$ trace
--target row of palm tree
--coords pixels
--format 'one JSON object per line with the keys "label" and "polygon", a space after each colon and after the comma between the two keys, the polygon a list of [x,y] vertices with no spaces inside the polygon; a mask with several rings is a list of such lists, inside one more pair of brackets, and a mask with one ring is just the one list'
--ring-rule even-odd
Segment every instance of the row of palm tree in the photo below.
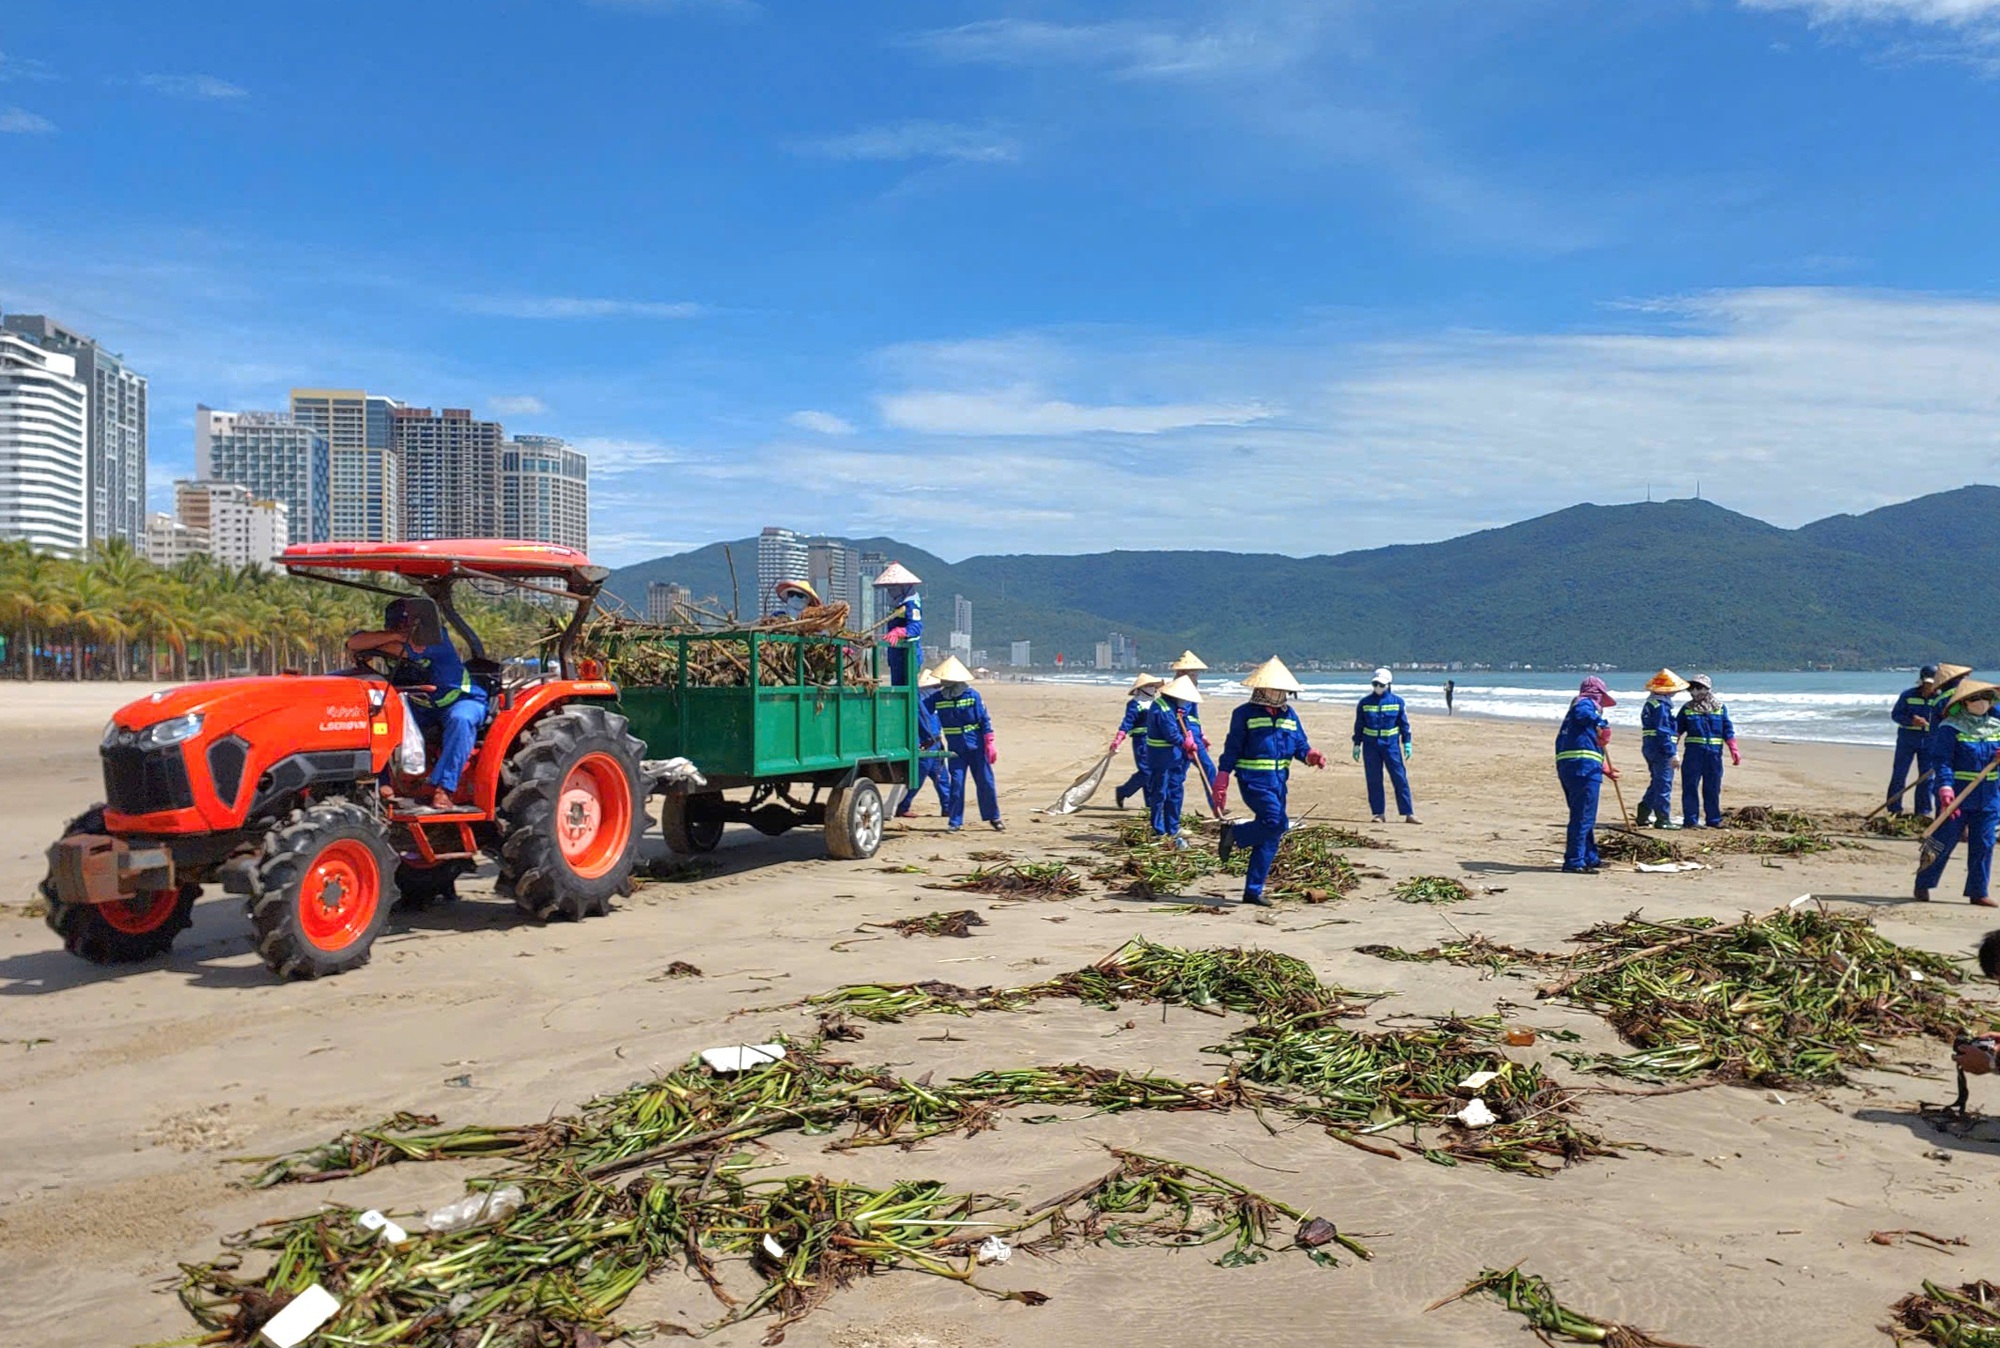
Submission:
{"label": "row of palm tree", "polygon": [[[343,646],[350,633],[381,625],[381,597],[256,567],[233,569],[198,555],[167,569],[143,559],[124,540],[114,540],[75,560],[36,552],[23,543],[0,542],[0,676],[32,681],[38,678],[183,680],[246,672],[271,673],[290,668],[319,673],[345,664]],[[494,657],[530,655],[548,620],[546,611],[524,603],[490,601],[462,592],[457,602]]]}

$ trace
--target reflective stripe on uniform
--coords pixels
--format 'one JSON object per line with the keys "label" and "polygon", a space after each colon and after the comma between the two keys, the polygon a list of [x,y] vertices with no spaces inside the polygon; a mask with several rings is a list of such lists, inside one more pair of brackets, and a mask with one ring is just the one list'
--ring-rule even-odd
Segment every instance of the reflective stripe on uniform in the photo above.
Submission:
{"label": "reflective stripe on uniform", "polygon": [[1235,767],[1239,771],[1257,771],[1288,772],[1291,760],[1271,759],[1250,759],[1246,758],[1237,760]]}
{"label": "reflective stripe on uniform", "polygon": [[1604,760],[1604,756],[1600,751],[1579,749],[1558,751],[1555,756],[1557,762],[1570,761],[1592,761],[1602,764]]}
{"label": "reflective stripe on uniform", "polygon": [[1400,735],[1400,730],[1395,727],[1379,728],[1364,726],[1361,733],[1366,736],[1381,738],[1386,737],[1395,737]]}

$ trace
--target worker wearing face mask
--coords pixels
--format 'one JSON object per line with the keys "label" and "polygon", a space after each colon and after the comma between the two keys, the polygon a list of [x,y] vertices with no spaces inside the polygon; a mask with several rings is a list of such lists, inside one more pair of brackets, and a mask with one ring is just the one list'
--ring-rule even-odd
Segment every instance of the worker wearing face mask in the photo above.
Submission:
{"label": "worker wearing face mask", "polygon": [[1293,761],[1324,769],[1325,757],[1312,748],[1295,711],[1287,704],[1302,689],[1287,667],[1275,655],[1245,680],[1252,699],[1234,710],[1214,781],[1213,800],[1218,815],[1225,813],[1232,775],[1255,817],[1249,822],[1220,824],[1219,855],[1226,862],[1238,846],[1250,850],[1242,899],[1247,904],[1268,906],[1263,889],[1290,823],[1287,813],[1289,772]]}
{"label": "worker wearing face mask", "polygon": [[932,784],[939,800],[941,814],[947,818],[951,815],[950,788],[946,758],[937,755],[944,747],[942,726],[937,715],[936,704],[942,694],[942,682],[933,671],[923,670],[918,678],[918,727],[919,745],[922,755],[919,760],[919,776],[898,805],[895,817],[906,818],[913,813],[916,798],[925,782]]}
{"label": "worker wearing face mask", "polygon": [[935,707],[946,744],[950,751],[949,831],[957,832],[962,826],[966,797],[966,779],[969,774],[976,790],[981,819],[997,832],[1005,832],[998,804],[993,766],[997,763],[997,750],[991,721],[980,695],[969,687],[972,675],[956,656],[948,657],[936,670],[942,684]]}
{"label": "worker wearing face mask", "polygon": [[922,605],[919,591],[920,579],[901,563],[893,562],[875,578],[873,584],[882,605],[888,627],[883,639],[888,648],[887,657],[892,686],[906,686],[922,667]]}
{"label": "worker wearing face mask", "polygon": [[1946,706],[1940,730],[1944,747],[1937,760],[1939,810],[1945,820],[1931,837],[1935,858],[1915,877],[1914,898],[1927,902],[1961,836],[1967,845],[1967,867],[1964,894],[1973,906],[1996,907],[1989,894],[1996,826],[2000,821],[2000,791],[1992,774],[1981,774],[2000,754],[2000,719],[1993,716],[1997,690],[1992,683],[1967,679],[1959,684]]}
{"label": "worker wearing face mask", "polygon": [[820,599],[813,587],[805,581],[787,579],[777,582],[772,588],[773,606],[768,618],[779,621],[790,621],[798,619],[808,607],[820,606]]}
{"label": "worker wearing face mask", "polygon": [[1150,781],[1149,800],[1153,836],[1166,841],[1177,850],[1186,850],[1187,845],[1180,832],[1188,767],[1197,760],[1199,742],[1188,718],[1201,699],[1201,693],[1185,674],[1167,683],[1147,713],[1147,758]]}
{"label": "worker wearing face mask", "polygon": [[1393,674],[1386,667],[1375,670],[1370,693],[1357,704],[1353,735],[1353,758],[1364,764],[1370,810],[1375,822],[1385,822],[1386,801],[1383,780],[1385,772],[1393,786],[1397,807],[1405,823],[1417,824],[1405,763],[1413,754],[1412,734],[1404,700],[1391,689]]}
{"label": "worker wearing face mask", "polygon": [[1637,809],[1636,823],[1641,827],[1649,826],[1670,830],[1682,827],[1674,820],[1672,799],[1675,770],[1679,763],[1674,695],[1687,689],[1688,683],[1670,669],[1661,669],[1647,684],[1648,697],[1641,710],[1642,754],[1649,770],[1649,783]]}
{"label": "worker wearing face mask", "polygon": [[[1216,766],[1211,754],[1211,744],[1206,738],[1199,721],[1198,706],[1190,705],[1186,710],[1186,716],[1194,733],[1195,745],[1194,758],[1200,765],[1203,782],[1213,782]],[[1176,677],[1185,678],[1190,686],[1198,688],[1200,675],[1210,668],[1190,648],[1172,663],[1171,670]]]}
{"label": "worker wearing face mask", "polygon": [[1698,675],[1689,680],[1690,697],[1686,705],[1676,714],[1675,727],[1681,739],[1683,774],[1682,797],[1683,824],[1690,829],[1702,824],[1704,809],[1708,828],[1723,828],[1720,800],[1725,748],[1733,767],[1741,764],[1734,726],[1726,707],[1716,699],[1709,676]]}
{"label": "worker wearing face mask", "polygon": [[[1129,737],[1131,743],[1135,772],[1113,793],[1117,807],[1122,808],[1129,797],[1146,791],[1149,784],[1146,751],[1146,725],[1150,708],[1165,684],[1164,679],[1141,672],[1128,692],[1128,705],[1111,745],[1112,753],[1116,752]],[[1150,811],[1150,796],[1146,800]]]}

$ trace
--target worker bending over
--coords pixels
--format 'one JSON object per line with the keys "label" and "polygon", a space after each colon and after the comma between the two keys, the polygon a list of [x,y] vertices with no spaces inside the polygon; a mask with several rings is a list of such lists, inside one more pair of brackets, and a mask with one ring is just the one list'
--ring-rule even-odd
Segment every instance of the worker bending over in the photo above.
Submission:
{"label": "worker bending over", "polygon": [[[1114,793],[1115,802],[1120,809],[1131,795],[1146,792],[1149,785],[1147,761],[1146,726],[1148,713],[1165,682],[1162,678],[1141,672],[1128,691],[1128,705],[1111,745],[1113,754],[1129,737],[1131,745],[1135,771]],[[1150,811],[1151,800],[1148,794],[1145,798]]]}
{"label": "worker bending over", "polygon": [[942,727],[936,709],[942,682],[933,671],[923,670],[918,679],[918,729],[919,747],[923,752],[919,760],[919,777],[898,805],[895,817],[902,818],[912,815],[917,795],[926,781],[932,785],[939,800],[941,816],[951,815],[950,793],[945,758],[937,755],[944,747]]}
{"label": "worker bending over", "polygon": [[1676,714],[1676,731],[1682,738],[1682,817],[1686,828],[1701,826],[1704,811],[1708,828],[1723,828],[1720,800],[1725,748],[1733,766],[1741,766],[1735,730],[1726,707],[1715,698],[1709,676],[1699,674],[1689,680],[1690,701]]}
{"label": "worker bending over", "polygon": [[1950,698],[1939,729],[1946,747],[1938,760],[1938,808],[1945,817],[1931,837],[1933,860],[1916,874],[1914,898],[1927,902],[1961,836],[1967,844],[1967,867],[1964,894],[1973,906],[1996,907],[1989,894],[1996,826],[2000,821],[2000,791],[1993,774],[1983,772],[2000,754],[2000,721],[1993,714],[1997,689],[1983,680],[1960,683]]}
{"label": "worker bending over", "polygon": [[1413,753],[1412,734],[1404,700],[1391,690],[1392,674],[1386,667],[1375,670],[1370,692],[1357,705],[1353,736],[1353,758],[1365,766],[1369,806],[1375,823],[1385,822],[1386,802],[1383,781],[1385,771],[1393,785],[1397,807],[1405,823],[1417,824],[1405,762]]}
{"label": "worker bending over", "polygon": [[1166,684],[1148,712],[1146,753],[1150,780],[1149,800],[1153,836],[1167,841],[1177,850],[1186,850],[1187,844],[1180,835],[1186,775],[1190,763],[1197,761],[1199,743],[1196,730],[1190,726],[1190,718],[1202,696],[1192,680],[1183,675]]}
{"label": "worker bending over", "polygon": [[993,766],[998,762],[992,723],[980,695],[969,687],[972,675],[956,656],[949,657],[936,669],[941,685],[936,710],[950,758],[948,830],[961,830],[966,799],[966,778],[969,773],[976,788],[981,819],[997,832],[1005,832],[998,805]]}
{"label": "worker bending over", "polygon": [[1636,820],[1638,826],[1673,830],[1681,827],[1673,818],[1673,789],[1675,770],[1679,763],[1674,695],[1688,688],[1688,683],[1670,669],[1663,668],[1647,683],[1648,697],[1642,708],[1642,754],[1649,770],[1649,785],[1638,806]]}
{"label": "worker bending over", "polygon": [[1225,863],[1238,846],[1250,849],[1242,901],[1265,907],[1264,889],[1283,838],[1290,826],[1287,810],[1289,770],[1295,760],[1323,770],[1325,757],[1311,746],[1289,699],[1303,690],[1288,669],[1275,655],[1246,680],[1252,699],[1234,710],[1213,785],[1213,802],[1219,816],[1225,812],[1232,773],[1255,816],[1251,821],[1233,824],[1225,820],[1220,824],[1219,855]]}
{"label": "worker bending over", "polygon": [[1559,729],[1555,744],[1555,767],[1569,808],[1562,871],[1569,873],[1597,873],[1601,862],[1594,833],[1602,780],[1607,776],[1616,781],[1617,771],[1607,763],[1605,751],[1611,737],[1611,728],[1603,712],[1617,703],[1600,677],[1586,676]]}
{"label": "worker bending over", "polygon": [[426,786],[420,785],[415,794],[420,806],[437,812],[455,809],[454,798],[487,710],[487,690],[474,683],[441,624],[436,604],[428,598],[394,598],[385,608],[385,630],[355,633],[346,643],[350,656],[373,652],[393,657],[396,663],[389,676],[392,684],[403,691],[421,730],[438,734],[440,746]]}

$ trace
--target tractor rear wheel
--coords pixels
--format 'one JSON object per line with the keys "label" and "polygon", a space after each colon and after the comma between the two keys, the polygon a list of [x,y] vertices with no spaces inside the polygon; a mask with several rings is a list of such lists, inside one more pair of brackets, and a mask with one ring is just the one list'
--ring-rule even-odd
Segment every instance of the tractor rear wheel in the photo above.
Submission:
{"label": "tractor rear wheel", "polygon": [[[53,876],[54,851],[51,847],[51,871],[39,885],[46,908],[45,919],[69,952],[92,963],[103,965],[138,962],[166,952],[178,934],[191,924],[190,911],[201,889],[191,884],[139,894],[132,899],[99,905],[67,903],[58,897]],[[60,836],[81,832],[104,832],[103,807],[98,806],[70,821]]]}
{"label": "tractor rear wheel", "polygon": [[824,830],[828,855],[836,860],[864,860],[874,856],[882,840],[885,818],[884,802],[878,788],[871,779],[858,777],[846,786],[836,790],[827,801]]}
{"label": "tractor rear wheel", "polygon": [[717,793],[691,794],[679,791],[670,791],[663,795],[660,813],[663,838],[673,852],[685,857],[713,851],[721,840],[724,824],[720,809],[722,797]]}
{"label": "tractor rear wheel", "polygon": [[633,869],[643,818],[640,809],[645,796],[639,767],[645,746],[628,732],[626,719],[595,704],[570,704],[543,717],[522,733],[502,767],[497,818],[503,837],[496,890],[535,918],[577,920],[607,912],[613,896],[621,892]]}
{"label": "tractor rear wheel", "polygon": [[258,953],[271,971],[286,979],[309,979],[346,972],[368,962],[372,942],[379,935],[398,896],[395,876],[398,860],[379,821],[364,808],[347,801],[328,801],[297,811],[266,836],[260,854],[250,866],[230,872],[231,883],[245,890]]}

